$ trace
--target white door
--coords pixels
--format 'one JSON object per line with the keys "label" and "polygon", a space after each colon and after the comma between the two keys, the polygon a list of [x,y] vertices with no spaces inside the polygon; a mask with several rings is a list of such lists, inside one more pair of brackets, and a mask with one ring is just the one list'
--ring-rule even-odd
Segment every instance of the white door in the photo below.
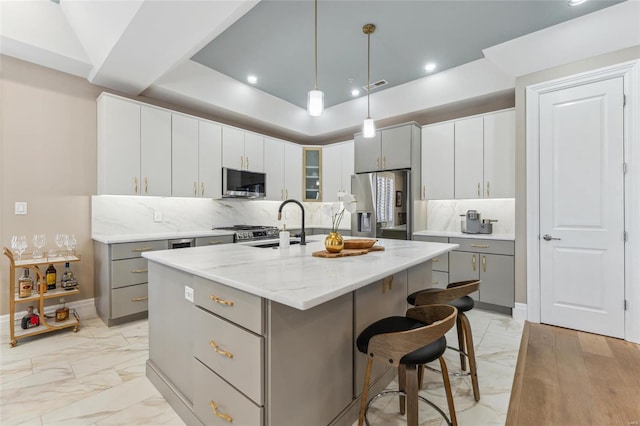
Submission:
{"label": "white door", "polygon": [[238,129],[224,126],[222,130],[222,165],[225,167],[238,170],[245,169],[244,149],[245,133],[244,131]]}
{"label": "white door", "polygon": [[543,94],[540,98],[540,239],[541,322],[620,338],[624,337],[624,227],[623,148],[623,82],[621,77]]}

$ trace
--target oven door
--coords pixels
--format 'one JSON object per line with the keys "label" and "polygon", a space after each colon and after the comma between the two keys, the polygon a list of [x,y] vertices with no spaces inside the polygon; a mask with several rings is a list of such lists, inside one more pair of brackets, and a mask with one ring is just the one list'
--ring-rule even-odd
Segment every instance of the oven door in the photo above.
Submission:
{"label": "oven door", "polygon": [[169,249],[177,249],[181,248],[194,247],[195,245],[195,239],[193,238],[186,238],[182,239],[179,239],[169,240]]}

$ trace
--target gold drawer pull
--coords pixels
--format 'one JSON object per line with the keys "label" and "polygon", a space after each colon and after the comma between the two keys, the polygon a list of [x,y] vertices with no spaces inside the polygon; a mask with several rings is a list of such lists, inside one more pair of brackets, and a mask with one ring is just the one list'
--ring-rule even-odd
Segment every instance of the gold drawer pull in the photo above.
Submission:
{"label": "gold drawer pull", "polygon": [[231,359],[233,358],[233,354],[229,352],[219,349],[219,346],[212,340],[210,340],[209,344],[211,345],[215,352],[228,358]]}
{"label": "gold drawer pull", "polygon": [[135,269],[130,272],[134,273],[143,273],[148,272],[148,269]]}
{"label": "gold drawer pull", "polygon": [[221,299],[214,295],[210,295],[210,299],[215,302],[219,304],[225,305],[230,307],[234,306],[234,302],[232,301],[225,300]]}
{"label": "gold drawer pull", "polygon": [[134,193],[138,194],[138,178],[136,177],[134,177]]}
{"label": "gold drawer pull", "polygon": [[212,408],[216,416],[224,420],[229,423],[233,423],[233,418],[227,414],[221,413],[218,410],[218,405],[216,404],[212,401],[210,401],[210,405]]}
{"label": "gold drawer pull", "polygon": [[144,301],[148,299],[148,296],[142,296],[144,297],[140,297],[131,299],[131,302],[137,302]]}
{"label": "gold drawer pull", "polygon": [[482,262],[483,272],[486,272],[486,256],[482,256]]}
{"label": "gold drawer pull", "polygon": [[469,246],[476,248],[488,248],[491,246],[487,244],[472,244]]}
{"label": "gold drawer pull", "polygon": [[433,259],[432,258],[432,263],[436,263],[439,262],[439,259],[437,258]]}
{"label": "gold drawer pull", "polygon": [[223,241],[211,241],[207,243],[209,244],[207,245],[216,245],[223,244]]}
{"label": "gold drawer pull", "polygon": [[130,250],[133,252],[144,252],[153,250],[153,248],[151,247],[142,247],[144,248],[138,248]]}
{"label": "gold drawer pull", "polygon": [[432,285],[438,285],[439,283],[439,281],[432,281]]}
{"label": "gold drawer pull", "polygon": [[148,179],[146,176],[144,179],[144,190],[145,194],[148,193]]}
{"label": "gold drawer pull", "polygon": [[476,254],[472,255],[472,270],[475,271],[476,269],[476,255],[474,255]]}

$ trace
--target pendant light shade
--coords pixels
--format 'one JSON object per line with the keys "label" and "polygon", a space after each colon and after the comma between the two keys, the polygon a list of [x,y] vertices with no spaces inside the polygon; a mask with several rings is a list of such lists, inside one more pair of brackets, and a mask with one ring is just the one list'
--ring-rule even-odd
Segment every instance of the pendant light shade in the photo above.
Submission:
{"label": "pendant light shade", "polygon": [[317,51],[318,53],[317,44],[317,27],[318,29],[317,20],[317,0],[314,1],[315,10],[314,11],[315,21],[314,30],[315,28],[314,41],[314,60],[315,64],[314,79],[314,89],[308,92],[307,103],[307,111],[310,116],[321,116],[324,108],[324,93],[318,89],[317,78],[318,73],[317,70],[318,66]]}
{"label": "pendant light shade", "polygon": [[367,24],[362,27],[363,33],[367,35],[368,44],[367,51],[367,117],[363,123],[363,129],[362,133],[363,138],[371,138],[375,137],[376,133],[375,124],[374,120],[370,116],[370,71],[370,35],[375,32],[376,28],[374,24]]}

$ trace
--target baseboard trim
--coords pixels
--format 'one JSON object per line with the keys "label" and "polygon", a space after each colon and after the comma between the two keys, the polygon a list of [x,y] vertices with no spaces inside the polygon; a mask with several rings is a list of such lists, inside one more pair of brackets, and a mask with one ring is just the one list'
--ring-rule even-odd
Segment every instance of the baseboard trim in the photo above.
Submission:
{"label": "baseboard trim", "polygon": [[[72,309],[75,309],[81,321],[87,319],[97,317],[94,298],[84,299],[67,303],[66,306]],[[9,314],[0,316],[0,327],[7,327],[9,320]],[[22,313],[17,311],[16,316],[21,318]]]}
{"label": "baseboard trim", "polygon": [[518,303],[516,302],[512,311],[512,315],[513,319],[519,321],[523,321],[527,320],[527,304],[523,303]]}

